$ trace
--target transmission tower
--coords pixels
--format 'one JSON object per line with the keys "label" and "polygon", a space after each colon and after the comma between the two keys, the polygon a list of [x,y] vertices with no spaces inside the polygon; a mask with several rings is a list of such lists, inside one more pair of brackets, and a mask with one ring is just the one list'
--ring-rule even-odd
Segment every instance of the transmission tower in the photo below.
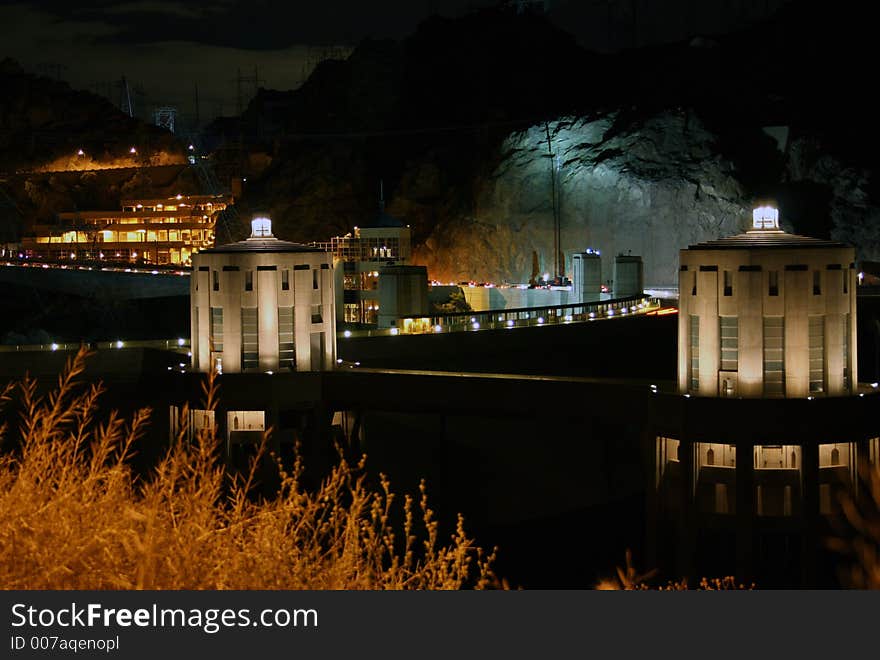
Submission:
{"label": "transmission tower", "polygon": [[172,133],[175,133],[175,124],[177,116],[177,108],[173,106],[161,106],[163,107],[158,107],[153,110],[153,122],[155,126],[166,129]]}
{"label": "transmission tower", "polygon": [[[244,75],[239,67],[235,81],[236,86],[236,92],[237,114],[242,115],[246,104],[245,97],[246,93],[248,101],[255,96],[260,87],[262,81],[259,76],[258,68],[254,66],[253,75]],[[251,93],[247,95],[246,87],[250,87]]]}

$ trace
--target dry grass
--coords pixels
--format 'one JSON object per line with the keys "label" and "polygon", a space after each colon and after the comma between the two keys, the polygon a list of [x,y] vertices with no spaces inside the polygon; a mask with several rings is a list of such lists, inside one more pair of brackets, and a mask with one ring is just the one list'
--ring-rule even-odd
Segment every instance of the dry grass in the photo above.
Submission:
{"label": "dry grass", "polygon": [[[684,591],[691,590],[687,580],[670,581],[663,585],[651,586],[651,580],[657,571],[640,573],[633,567],[631,551],[626,551],[625,567],[617,567],[615,576],[603,579],[595,586],[597,590],[617,591],[622,590],[633,590],[638,591],[649,590],[672,591]],[[700,582],[694,589],[702,591],[754,589],[754,584],[747,586],[737,583],[734,577],[726,576],[722,578],[702,578]]]}
{"label": "dry grass", "polygon": [[[276,497],[258,500],[251,496],[253,476],[230,480],[219,457],[217,440],[210,432],[186,443],[186,426],[150,476],[139,481],[128,462],[149,421],[149,410],[141,410],[126,420],[115,413],[98,420],[96,404],[103,388],[79,382],[87,355],[82,350],[68,365],[51,394],[39,397],[34,380],[26,378],[0,392],[3,404],[17,403],[23,408],[20,446],[6,447],[0,458],[0,589],[453,589],[490,586],[494,580],[490,567],[495,555],[486,556],[465,534],[460,516],[449,544],[443,543],[422,486],[418,502],[407,495],[400,504],[383,477],[377,491],[366,486],[363,461],[355,466],[341,460],[313,493],[301,484],[301,464],[281,474],[281,488]],[[216,401],[217,390],[211,381],[205,387],[209,405]],[[397,535],[390,521],[395,516],[404,521]]]}
{"label": "dry grass", "polygon": [[828,541],[829,546],[843,555],[847,561],[847,565],[841,572],[841,580],[847,586],[858,589],[880,589],[880,463],[869,463],[865,461],[860,464],[859,469],[864,496],[860,498],[853,497],[850,493],[844,492],[838,497],[847,526],[841,530],[839,536]]}

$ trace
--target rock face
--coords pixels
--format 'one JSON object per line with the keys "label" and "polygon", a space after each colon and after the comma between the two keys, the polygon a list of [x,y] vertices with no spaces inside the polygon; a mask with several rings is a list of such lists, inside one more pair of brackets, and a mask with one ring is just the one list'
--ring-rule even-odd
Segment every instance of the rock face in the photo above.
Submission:
{"label": "rock face", "polygon": [[[683,112],[664,112],[642,119],[629,119],[615,112],[586,118],[562,118],[512,134],[503,142],[499,164],[489,178],[479,184],[475,211],[439,225],[416,250],[417,261],[428,265],[431,276],[442,281],[480,280],[499,282],[527,282],[532,271],[532,251],[537,252],[543,273],[553,270],[553,201],[550,166],[555,167],[556,203],[561,220],[561,249],[570,272],[570,253],[590,246],[603,252],[603,279],[610,280],[614,254],[631,252],[643,256],[647,286],[677,285],[678,249],[696,242],[740,231],[748,215],[749,201],[730,164],[718,155],[715,136],[694,117]],[[554,157],[548,156],[548,129]]]}
{"label": "rock face", "polygon": [[845,161],[814,136],[799,136],[789,145],[785,176],[787,180],[796,187],[813,192],[811,201],[815,206],[812,212],[823,217],[823,222],[816,223],[815,232],[856,247],[858,260],[880,261],[880,210],[878,202],[877,178],[870,168],[862,165],[857,158]]}

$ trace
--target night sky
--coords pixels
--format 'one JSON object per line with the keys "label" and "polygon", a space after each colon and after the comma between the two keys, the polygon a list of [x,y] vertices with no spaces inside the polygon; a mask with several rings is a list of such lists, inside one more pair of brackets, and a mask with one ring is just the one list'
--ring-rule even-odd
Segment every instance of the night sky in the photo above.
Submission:
{"label": "night sky", "polygon": [[[335,48],[344,53],[365,37],[401,38],[412,33],[420,21],[432,14],[455,16],[479,6],[498,4],[492,0],[321,0],[317,2],[258,0],[95,0],[73,3],[66,0],[17,1],[0,0],[0,57],[9,56],[19,61],[26,69],[68,81],[72,86],[98,92],[118,102],[119,95],[112,83],[125,75],[133,88],[143,91],[134,98],[137,113],[146,116],[155,105],[177,105],[186,115],[194,112],[195,87],[197,83],[201,119],[237,111],[237,71],[252,77],[257,68],[262,87],[288,89],[297,87],[322,53]],[[678,39],[693,33],[726,31],[773,9],[781,0],[573,0],[551,0],[551,16],[578,36],[585,46],[602,51]],[[244,92],[253,92],[253,81],[244,81]]]}

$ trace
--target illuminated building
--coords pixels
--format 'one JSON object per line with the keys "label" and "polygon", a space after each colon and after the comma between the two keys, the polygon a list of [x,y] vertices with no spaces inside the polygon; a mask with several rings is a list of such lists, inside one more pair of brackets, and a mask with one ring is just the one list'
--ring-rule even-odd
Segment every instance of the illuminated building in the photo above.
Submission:
{"label": "illuminated building", "polygon": [[340,298],[337,309],[337,322],[377,324],[380,306],[379,285],[380,272],[385,265],[406,265],[411,258],[411,229],[401,221],[385,213],[384,204],[380,198],[380,212],[373,220],[362,226],[355,227],[354,232],[341,237],[334,237],[328,242],[315,244],[331,253],[337,265],[337,294]]}
{"label": "illuminated building", "polygon": [[849,394],[856,382],[856,277],[854,249],[838,243],[784,233],[779,229],[777,209],[766,207],[755,209],[752,229],[743,234],[693,246],[680,252],[680,300],[678,373],[680,390],[704,396],[797,397]]}
{"label": "illuminated building", "polygon": [[219,215],[233,200],[229,195],[177,195],[169,198],[147,198],[123,200],[121,211],[79,211],[60,213],[55,224],[35,224],[22,239],[21,246],[23,254],[30,258],[62,261],[67,260],[113,261],[188,265],[192,255],[213,245],[215,238],[215,225]]}
{"label": "illuminated building", "polygon": [[614,298],[621,298],[642,295],[644,290],[643,279],[643,262],[640,256],[619,254],[615,258],[613,276],[613,284],[612,289]]}
{"label": "illuminated building", "polygon": [[589,248],[585,251],[572,254],[572,301],[581,303],[600,299],[602,281],[601,272],[601,256],[599,251]]}
{"label": "illuminated building", "polygon": [[877,458],[876,426],[860,426],[872,387],[858,385],[856,369],[856,278],[854,249],[839,243],[789,234],[780,230],[775,207],[755,208],[752,228],[745,233],[681,250],[679,288],[678,393],[680,412],[659,422],[654,442],[653,534],[660,555],[672,551],[679,574],[693,573],[705,557],[728,557],[741,581],[796,570],[808,584],[816,573],[819,539],[831,519],[840,513],[836,493],[841,489],[854,490],[858,461]]}
{"label": "illuminated building", "polygon": [[333,270],[330,255],[317,248],[280,240],[272,236],[271,221],[266,218],[255,218],[252,222],[252,233],[248,239],[202,251],[193,257],[193,275],[191,281],[191,338],[193,369],[202,372],[214,369],[222,373],[294,371],[318,371],[332,368],[335,362],[335,303]]}
{"label": "illuminated building", "polygon": [[399,319],[406,316],[427,315],[430,309],[427,292],[428,288],[427,268],[423,266],[403,265],[389,265],[383,267],[379,272],[379,292],[380,310],[378,316],[378,328],[387,328],[396,327]]}

